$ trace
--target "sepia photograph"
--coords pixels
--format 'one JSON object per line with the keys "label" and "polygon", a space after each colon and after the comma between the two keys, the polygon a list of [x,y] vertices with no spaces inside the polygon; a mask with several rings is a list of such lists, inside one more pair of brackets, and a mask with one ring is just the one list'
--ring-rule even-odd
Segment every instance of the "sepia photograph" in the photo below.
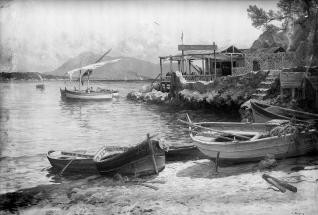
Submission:
{"label": "sepia photograph", "polygon": [[318,215],[318,0],[21,0],[0,0],[0,215],[14,214],[25,215],[181,215],[239,214],[262,215]]}

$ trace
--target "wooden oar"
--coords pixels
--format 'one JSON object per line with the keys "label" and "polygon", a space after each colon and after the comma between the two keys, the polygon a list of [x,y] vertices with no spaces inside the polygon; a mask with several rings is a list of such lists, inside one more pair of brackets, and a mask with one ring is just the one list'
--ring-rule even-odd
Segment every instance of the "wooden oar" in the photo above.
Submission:
{"label": "wooden oar", "polygon": [[[209,128],[202,126],[189,122],[188,122],[178,119],[178,121],[179,121],[190,126],[191,126],[192,126],[204,129],[215,132],[222,134],[231,135],[233,136],[243,138],[241,139],[245,139],[247,140],[252,138],[245,136],[236,134],[229,132],[222,131],[210,128]],[[190,131],[191,131],[191,127],[190,127]],[[232,138],[231,140],[233,140]]]}

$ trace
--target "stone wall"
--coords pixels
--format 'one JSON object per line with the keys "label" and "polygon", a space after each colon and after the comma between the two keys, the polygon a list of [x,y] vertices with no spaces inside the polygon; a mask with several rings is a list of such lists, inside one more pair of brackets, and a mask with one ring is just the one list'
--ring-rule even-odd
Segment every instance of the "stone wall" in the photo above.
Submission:
{"label": "stone wall", "polygon": [[260,71],[261,70],[278,70],[280,69],[294,67],[294,54],[293,52],[285,53],[284,52],[278,53],[271,53],[256,52],[252,53],[247,53],[245,56],[245,65],[246,71],[253,71],[253,61],[258,62]]}

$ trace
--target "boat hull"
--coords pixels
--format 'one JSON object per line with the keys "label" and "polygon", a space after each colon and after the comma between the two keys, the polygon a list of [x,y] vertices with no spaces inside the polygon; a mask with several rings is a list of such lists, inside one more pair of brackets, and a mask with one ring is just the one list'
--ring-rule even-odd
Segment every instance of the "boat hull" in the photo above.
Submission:
{"label": "boat hull", "polygon": [[37,84],[36,87],[38,89],[44,89],[45,87],[45,85],[43,84]]}
{"label": "boat hull", "polygon": [[73,91],[60,89],[62,99],[63,98],[73,100],[110,100],[117,95],[118,97],[118,93],[106,92],[89,92],[91,93],[85,92]]}
{"label": "boat hull", "polygon": [[147,140],[138,145],[134,147],[129,148],[127,151],[104,157],[106,150],[102,149],[94,156],[94,161],[100,174],[108,175],[112,175],[118,173],[125,175],[131,175],[140,176],[154,174],[155,170],[153,159],[153,157],[156,164],[157,171],[162,171],[165,167],[165,151],[159,147],[159,141],[150,140],[153,147],[154,153],[152,156]]}
{"label": "boat hull", "polygon": [[[61,171],[65,168],[64,172],[67,173],[71,173],[92,174],[96,174],[99,172],[98,171],[95,164],[93,160],[94,155],[85,155],[81,158],[74,159],[74,158],[68,156],[57,158],[53,157],[52,155],[55,151],[52,150],[48,152],[47,157],[49,161],[53,168],[59,171]],[[69,154],[73,154],[74,153],[68,152],[65,153]],[[65,166],[69,165],[68,166],[68,167]],[[76,154],[79,155],[81,154]]]}
{"label": "boat hull", "polygon": [[290,134],[280,137],[276,136],[254,140],[234,142],[214,142],[208,139],[204,140],[204,139],[192,136],[192,139],[196,142],[194,143],[201,152],[211,159],[216,159],[218,152],[220,152],[219,157],[220,161],[223,162],[236,163],[252,161],[258,161],[263,159],[269,154],[273,155],[278,159],[301,156],[315,151],[315,138],[312,136],[314,135],[318,136],[316,132],[311,132],[307,133],[303,133],[296,135]]}
{"label": "boat hull", "polygon": [[252,111],[253,112],[254,122],[260,122],[258,123],[266,122],[273,119],[280,119],[289,120],[294,119],[292,120],[300,122],[304,121],[309,120],[314,120],[318,121],[318,115],[310,113],[292,110],[291,109],[283,108],[277,106],[273,106],[251,101],[251,105]]}
{"label": "boat hull", "polygon": [[187,160],[192,159],[202,159],[207,158],[196,146],[192,145],[190,146],[173,146],[169,147],[168,151],[166,151],[166,160],[169,161]]}

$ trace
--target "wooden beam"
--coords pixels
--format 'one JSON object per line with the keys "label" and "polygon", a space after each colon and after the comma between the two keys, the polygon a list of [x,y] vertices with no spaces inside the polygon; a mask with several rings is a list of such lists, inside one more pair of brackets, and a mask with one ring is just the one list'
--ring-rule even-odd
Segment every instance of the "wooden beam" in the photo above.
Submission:
{"label": "wooden beam", "polygon": [[180,51],[195,50],[216,50],[217,48],[218,47],[214,44],[212,45],[178,45],[178,50]]}

